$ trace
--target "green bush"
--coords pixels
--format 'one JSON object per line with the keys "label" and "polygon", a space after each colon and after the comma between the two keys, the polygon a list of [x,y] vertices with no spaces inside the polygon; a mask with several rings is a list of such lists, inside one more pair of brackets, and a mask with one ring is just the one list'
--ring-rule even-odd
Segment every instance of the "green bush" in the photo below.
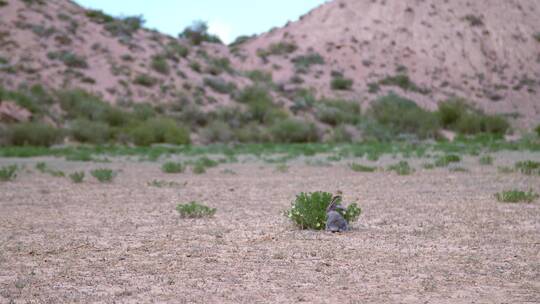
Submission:
{"label": "green bush", "polygon": [[472,135],[482,133],[489,133],[499,135],[504,135],[510,127],[510,126],[506,119],[501,116],[495,115],[487,115],[468,106],[464,100],[459,98],[453,98],[439,104],[437,113],[441,126],[458,132],[462,134],[467,134]]}
{"label": "green bush", "polygon": [[274,104],[272,97],[266,88],[258,85],[254,85],[246,88],[240,92],[236,98],[237,101],[246,104],[248,108],[249,119],[265,124],[274,122],[276,120],[285,118],[288,116],[279,107]]}
{"label": "green bush", "polygon": [[378,169],[375,167],[371,167],[356,163],[353,163],[349,164],[349,166],[353,171],[358,172],[374,172]]}
{"label": "green bush", "polygon": [[205,143],[226,143],[231,142],[234,138],[234,132],[228,124],[223,121],[218,120],[214,120],[207,126],[201,130],[200,134]]}
{"label": "green bush", "polygon": [[457,155],[453,154],[450,154],[439,157],[435,162],[435,166],[440,167],[445,167],[449,165],[451,163],[456,163],[461,161],[461,157]]}
{"label": "green bush", "polygon": [[302,143],[317,142],[319,139],[319,135],[316,127],[313,123],[307,122],[299,119],[293,118],[278,121],[271,127],[270,131],[275,142],[284,143]]}
{"label": "green bush", "polygon": [[109,169],[95,169],[91,171],[91,175],[99,181],[99,182],[106,183],[112,182],[112,181],[116,175],[116,174],[113,170]]}
{"label": "green bush", "polygon": [[180,173],[184,172],[185,168],[185,167],[182,163],[178,162],[167,162],[163,164],[161,168],[163,172],[168,173]]}
{"label": "green bush", "polygon": [[354,80],[341,77],[336,77],[332,79],[331,84],[331,89],[334,90],[340,90],[342,91],[351,89],[353,84],[353,81]]}
{"label": "green bush", "polygon": [[23,87],[17,91],[11,91],[4,89],[0,84],[0,100],[9,100],[13,101],[18,105],[30,111],[35,116],[40,116],[47,113],[49,107],[53,104],[54,100],[52,96],[40,85],[34,85],[30,87]]}
{"label": "green bush", "polygon": [[395,136],[402,134],[412,134],[422,138],[434,138],[438,135],[439,127],[438,119],[435,114],[422,109],[416,105],[413,101],[396,95],[392,93],[376,100],[371,106],[370,113],[375,120],[381,125],[385,127]]}
{"label": "green bush", "polygon": [[394,171],[399,175],[409,175],[413,173],[414,173],[415,170],[411,167],[407,161],[400,161],[399,163],[389,166],[388,169],[390,171]]}
{"label": "green bush", "polygon": [[223,79],[224,78],[216,77],[205,77],[203,81],[205,85],[210,87],[211,88],[216,92],[222,94],[230,94],[236,90],[236,85],[232,82],[228,82]]}
{"label": "green bush", "polygon": [[17,165],[11,165],[9,166],[5,166],[0,168],[0,180],[1,182],[5,182],[15,180],[17,176],[17,172],[18,168]]}
{"label": "green bush", "polygon": [[225,57],[221,57],[223,58],[211,58],[208,62],[208,68],[207,72],[215,76],[219,75],[224,72],[230,73],[231,75],[234,71],[231,66],[230,60]]}
{"label": "green bush", "polygon": [[70,133],[73,138],[74,139],[79,142],[84,143],[101,144],[109,142],[112,138],[112,131],[108,124],[98,121],[96,122],[85,119],[78,119],[72,123],[70,129]]}
{"label": "green bush", "polygon": [[324,59],[320,54],[316,53],[309,53],[309,54],[298,56],[292,59],[292,61],[294,64],[297,71],[298,72],[306,72],[314,65],[322,65],[326,64]]}
{"label": "green bush", "polygon": [[134,143],[139,146],[147,146],[156,143],[166,143],[180,145],[190,144],[189,130],[176,124],[174,120],[166,118],[153,118],[141,124],[131,131],[131,136]]}
{"label": "green bush", "polygon": [[67,66],[73,68],[79,68],[84,69],[88,68],[88,63],[87,63],[85,58],[76,54],[72,53],[68,51],[61,51],[57,52],[51,52],[47,54],[47,57],[52,60],[57,60],[61,61]]}
{"label": "green bush", "polygon": [[9,145],[20,146],[45,146],[47,147],[60,142],[63,137],[63,133],[61,130],[46,124],[35,122],[30,122],[28,123],[23,123],[11,125],[7,132],[7,142]]}
{"label": "green bush", "polygon": [[75,172],[70,174],[69,177],[73,183],[82,183],[84,180],[85,176],[85,172],[81,171],[79,172]]}
{"label": "green bush", "polygon": [[[128,16],[121,18],[116,18],[112,21],[105,23],[104,28],[115,37],[130,38],[136,32],[144,25],[145,21],[141,16]],[[122,42],[126,40],[120,40]]]}
{"label": "green bush", "polygon": [[151,67],[157,72],[164,75],[168,75],[170,73],[170,69],[169,65],[165,56],[161,55],[154,55],[151,60]]}
{"label": "green bush", "polygon": [[261,49],[257,50],[257,55],[262,58],[270,56],[281,56],[289,54],[295,52],[298,48],[296,44],[288,42],[280,42],[278,43],[274,43],[270,45],[267,49]]}
{"label": "green bush", "polygon": [[273,81],[273,77],[271,72],[269,72],[261,70],[254,70],[246,72],[246,76],[254,82],[257,83],[272,83]]}
{"label": "green bush", "polygon": [[145,74],[139,74],[134,80],[134,84],[147,87],[152,87],[157,84],[157,79],[156,79],[149,75]]}
{"label": "green bush", "polygon": [[347,101],[341,100],[323,100],[316,105],[316,111],[315,115],[320,121],[330,125],[335,126],[343,124],[357,124],[360,120],[361,111],[358,103],[354,102]]}
{"label": "green bush", "polygon": [[[323,192],[315,192],[311,193],[301,193],[297,196],[295,201],[292,205],[292,208],[285,213],[296,225],[302,229],[324,230],[326,227],[326,221],[327,217],[326,210],[333,196],[331,193]],[[361,213],[361,209],[354,203],[349,205],[343,214],[342,214],[347,222],[351,223],[357,220]],[[338,202],[339,205],[342,202]]]}
{"label": "green bush", "polygon": [[527,192],[522,191],[518,190],[511,190],[509,191],[505,191],[495,194],[496,199],[500,202],[514,203],[523,202],[530,203],[537,199],[540,196],[536,193],[531,190]]}
{"label": "green bush", "polygon": [[183,45],[182,45],[175,41],[171,41],[165,48],[165,56],[170,59],[177,61],[178,61],[178,56],[182,58],[186,58],[189,54],[189,48]]}
{"label": "green bush", "polygon": [[176,208],[182,218],[196,218],[213,217],[217,210],[218,209],[209,207],[193,201],[187,204],[178,204]]}
{"label": "green bush", "polygon": [[393,76],[389,76],[379,81],[379,84],[385,86],[396,86],[406,91],[411,91],[423,94],[428,94],[429,90],[418,87],[407,75],[401,74],[399,75]]}
{"label": "green bush", "polygon": [[94,22],[102,24],[112,22],[114,21],[114,18],[112,16],[108,15],[103,12],[99,10],[90,10],[86,11],[86,16]]}
{"label": "green bush", "polygon": [[523,174],[528,175],[532,175],[537,173],[540,174],[540,162],[533,161],[529,160],[525,161],[515,162],[515,168],[521,172]]}
{"label": "green bush", "polygon": [[536,132],[539,137],[540,137],[540,125],[538,125],[535,129]]}

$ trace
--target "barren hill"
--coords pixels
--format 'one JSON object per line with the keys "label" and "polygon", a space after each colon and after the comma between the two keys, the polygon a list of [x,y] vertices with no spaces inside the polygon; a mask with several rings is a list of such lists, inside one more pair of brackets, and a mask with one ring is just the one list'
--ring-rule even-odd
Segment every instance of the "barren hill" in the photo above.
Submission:
{"label": "barren hill", "polygon": [[204,43],[197,45],[144,28],[139,17],[113,18],[97,11],[87,10],[68,0],[0,0],[0,85],[12,89],[36,83],[54,89],[81,88],[97,94],[112,103],[135,102],[169,103],[182,107],[190,103],[208,109],[233,103],[238,90],[250,85],[254,77],[270,75],[277,86],[269,86],[280,105],[292,106],[295,92],[301,89],[310,89],[319,97],[334,97],[357,101],[365,108],[375,99],[392,91],[410,98],[426,109],[435,109],[439,102],[452,96],[462,97],[489,113],[498,113],[514,119],[514,126],[529,128],[540,122],[540,4],[537,0],[495,0],[489,1],[407,0],[397,1],[375,0],[334,0],[325,4],[292,23],[259,36],[242,40],[228,47],[217,43]]}
{"label": "barren hill", "polygon": [[[488,112],[520,117],[520,121],[529,127],[540,119],[540,2],[535,0],[504,0],[482,1],[458,0],[454,1],[442,0],[421,1],[417,0],[390,1],[384,0],[336,0],[325,4],[304,16],[300,20],[251,40],[241,46],[245,60],[240,64],[245,68],[257,66],[273,71],[274,80],[279,83],[313,87],[320,95],[333,96],[337,95],[362,101],[364,106],[376,97],[391,90],[407,95],[425,107],[432,109],[436,107],[437,102],[453,95],[463,97]],[[332,78],[341,76],[353,80],[352,88],[345,90],[332,90],[330,85]]]}
{"label": "barren hill", "polygon": [[6,0],[0,2],[0,70],[1,84],[13,89],[23,84],[39,84],[56,89],[63,88],[81,88],[98,94],[110,102],[124,101],[147,102],[174,102],[197,99],[199,103],[213,103],[217,100],[227,102],[228,95],[209,90],[203,94],[204,78],[220,77],[220,81],[231,81],[242,86],[247,80],[233,71],[228,62],[229,53],[226,46],[219,44],[208,44],[202,47],[191,46],[187,41],[171,37],[142,27],[142,21],[139,17],[113,18],[98,11],[87,10],[68,0]]}

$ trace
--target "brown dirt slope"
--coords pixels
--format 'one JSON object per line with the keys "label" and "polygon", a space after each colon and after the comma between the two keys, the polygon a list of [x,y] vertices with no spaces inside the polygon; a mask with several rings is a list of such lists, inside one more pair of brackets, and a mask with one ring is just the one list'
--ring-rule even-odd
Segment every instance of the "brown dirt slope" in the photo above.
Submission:
{"label": "brown dirt slope", "polygon": [[[540,121],[540,43],[538,36],[540,32],[540,2],[535,0],[514,1],[498,0],[491,1],[443,0],[418,1],[414,0],[395,1],[377,0],[336,0],[325,4],[304,16],[298,21],[260,36],[243,45],[244,66],[258,65],[274,71],[275,81],[288,84],[295,74],[305,80],[302,85],[313,86],[320,95],[337,95],[329,86],[332,70],[354,80],[352,90],[337,94],[347,98],[361,99],[365,105],[374,98],[391,90],[408,95],[425,107],[434,109],[438,101],[453,95],[464,97],[488,112],[522,116],[521,121],[528,125]],[[408,75],[410,79],[420,90],[413,89],[404,92],[396,86],[381,86],[379,93],[368,93],[368,85],[399,73]],[[292,58],[312,52],[319,53],[324,59],[326,64],[313,66],[308,72],[303,74],[296,72]],[[289,42],[299,47],[296,51],[286,56],[268,56],[265,61],[256,53],[280,42]]]}

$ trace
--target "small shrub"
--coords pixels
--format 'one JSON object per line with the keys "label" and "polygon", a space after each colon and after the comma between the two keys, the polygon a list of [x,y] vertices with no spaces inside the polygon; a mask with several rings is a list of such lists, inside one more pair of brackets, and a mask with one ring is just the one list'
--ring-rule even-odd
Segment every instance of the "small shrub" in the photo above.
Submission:
{"label": "small shrub", "polygon": [[324,100],[316,105],[316,111],[315,115],[320,121],[330,125],[335,126],[343,124],[355,124],[359,122],[361,113],[360,107],[358,103],[356,102],[340,100]]}
{"label": "small shrub", "polygon": [[535,130],[537,134],[537,136],[539,136],[540,138],[540,125],[538,125],[535,129]]}
{"label": "small shrub", "polygon": [[409,164],[407,161],[400,161],[399,163],[389,166],[388,169],[390,171],[394,171],[399,175],[409,175],[413,173],[415,171],[414,170]]}
{"label": "small shrub", "polygon": [[15,180],[17,176],[17,172],[18,168],[17,165],[11,165],[9,166],[5,166],[0,168],[0,181],[3,182],[11,181]]}
{"label": "small shrub", "polygon": [[147,146],[156,143],[165,143],[181,145],[189,144],[190,140],[189,131],[185,128],[177,125],[174,120],[166,118],[153,118],[139,125],[139,126],[132,130],[131,136],[134,143],[139,146]]}
{"label": "small shrub", "polygon": [[176,61],[178,60],[178,56],[182,58],[186,58],[189,54],[189,48],[183,45],[182,45],[175,41],[172,41],[166,46],[165,51],[165,56],[167,56],[167,58],[172,59]]}
{"label": "small shrub", "polygon": [[281,163],[283,164],[278,164],[275,169],[278,172],[283,173],[287,173],[289,169],[289,166],[285,163]]}
{"label": "small shrub", "polygon": [[156,79],[149,75],[145,74],[139,74],[134,80],[134,84],[147,87],[152,87],[157,84],[157,79]]}
{"label": "small shrub", "polygon": [[[324,230],[326,225],[326,218],[327,220],[326,210],[332,198],[332,194],[325,192],[315,192],[311,193],[300,193],[296,198],[295,202],[292,204],[292,208],[285,213],[296,225],[302,229]],[[351,223],[357,220],[361,213],[361,209],[354,203],[349,205],[343,214],[342,214],[347,222]]]}
{"label": "small shrub", "polygon": [[161,168],[163,172],[168,173],[181,173],[183,172],[185,168],[183,164],[179,162],[167,162],[163,164]]}
{"label": "small shrub", "polygon": [[278,42],[280,43],[275,43],[270,45],[265,51],[261,49],[257,51],[257,55],[260,57],[264,58],[270,56],[281,56],[289,54],[295,52],[298,48],[296,44],[288,42]]}
{"label": "small shrub", "polygon": [[525,161],[521,161],[515,164],[515,168],[521,172],[523,174],[528,175],[532,175],[537,173],[540,174],[540,162],[533,161],[529,160]]}
{"label": "small shrub", "polygon": [[47,54],[48,58],[52,60],[59,60],[63,62],[66,66],[73,68],[77,68],[84,69],[88,68],[88,63],[87,63],[85,58],[77,55],[68,51],[61,51],[59,52],[51,52]]}
{"label": "small shrub", "polygon": [[479,26],[483,26],[484,24],[484,23],[481,17],[475,15],[469,14],[470,15],[466,15],[463,19],[468,22],[469,22],[470,25],[474,27]]}
{"label": "small shrub", "polygon": [[168,75],[170,72],[170,68],[166,58],[162,55],[154,55],[151,60],[151,67],[157,72],[164,75]]}
{"label": "small shrub", "polygon": [[395,86],[399,87],[405,91],[410,91],[419,93],[424,94],[428,94],[429,90],[422,88],[418,87],[407,75],[401,74],[399,75],[386,77],[386,78],[379,81],[379,84],[385,86]]}
{"label": "small shrub", "polygon": [[440,167],[445,167],[449,165],[451,163],[456,163],[461,161],[461,157],[457,155],[453,154],[450,154],[439,157],[435,162],[435,166]]}
{"label": "small shrub", "polygon": [[234,71],[231,66],[230,60],[225,57],[221,57],[223,58],[211,58],[208,62],[208,68],[207,72],[215,76],[219,75],[224,72],[230,73],[231,75]]}
{"label": "small shrub", "polygon": [[99,10],[89,10],[87,11],[86,12],[86,16],[93,21],[97,23],[102,24],[112,22],[114,21],[114,18],[112,16],[108,15],[103,12]]}
{"label": "small shrub", "polygon": [[291,118],[286,120],[278,121],[272,126],[270,131],[275,142],[284,143],[302,143],[317,142],[319,138],[318,132],[316,126],[312,123],[304,121],[299,119],[295,119]]}
{"label": "small shrub", "polygon": [[152,180],[152,181],[147,183],[148,186],[153,187],[161,188],[166,187],[176,187],[180,185],[176,182],[172,181],[156,180]]}
{"label": "small shrub", "polygon": [[272,83],[273,81],[273,77],[271,72],[269,72],[261,70],[254,70],[246,72],[246,76],[254,82],[265,83]]}
{"label": "small shrub", "polygon": [[182,218],[200,218],[213,217],[217,210],[218,209],[209,207],[193,201],[187,204],[178,204],[176,208]]}
{"label": "small shrub", "polygon": [[531,190],[527,192],[522,191],[518,190],[511,190],[509,191],[505,191],[495,194],[496,199],[500,202],[513,203],[523,202],[530,203],[537,199],[540,196],[536,193]]}
{"label": "small shrub", "polygon": [[492,165],[493,163],[493,157],[489,155],[485,155],[479,158],[479,163],[482,165]]}
{"label": "small shrub", "polygon": [[91,175],[99,181],[99,182],[104,183],[108,183],[112,182],[116,174],[113,170],[109,169],[95,169],[91,171]]}
{"label": "small shrub", "polygon": [[436,115],[421,108],[414,101],[392,94],[378,98],[370,107],[369,113],[376,121],[376,125],[380,126],[378,130],[371,130],[381,133],[389,132],[391,136],[396,137],[401,134],[411,134],[423,138],[436,138],[439,130],[439,123]]}
{"label": "small shrub", "polygon": [[316,53],[309,53],[309,54],[298,56],[292,59],[292,61],[294,64],[297,71],[298,72],[306,72],[310,69],[312,65],[322,65],[326,64],[324,59],[320,54]]}
{"label": "small shrub", "polygon": [[112,21],[105,23],[104,28],[115,37],[120,37],[122,38],[121,42],[125,42],[127,37],[127,40],[144,25],[145,21],[142,16],[128,16],[121,18],[116,18]]}
{"label": "small shrub", "polygon": [[205,85],[209,86],[211,88],[216,92],[222,94],[229,94],[236,90],[236,86],[234,83],[225,81],[225,80],[219,77],[205,77],[203,81]]}
{"label": "small shrub", "polygon": [[8,144],[16,146],[43,146],[47,147],[57,143],[62,139],[63,135],[62,131],[49,125],[35,122],[28,123],[23,123],[12,125],[7,131]]}
{"label": "small shrub", "polygon": [[111,140],[113,135],[112,131],[107,123],[96,121],[92,121],[85,119],[78,119],[72,123],[70,129],[70,133],[73,138],[74,139],[79,142],[84,143],[101,144],[106,143]]}
{"label": "small shrub", "polygon": [[353,80],[342,77],[336,77],[332,79],[331,84],[331,89],[334,90],[344,91],[349,90],[351,89],[353,84]]}
{"label": "small shrub", "polygon": [[50,176],[57,177],[65,177],[65,173],[59,170],[55,170],[48,167],[46,163],[42,162],[38,162],[35,166],[36,169],[42,173],[52,175]]}
{"label": "small shrub", "polygon": [[192,171],[195,174],[202,174],[206,173],[206,168],[203,164],[197,163],[193,166]]}
{"label": "small shrub", "polygon": [[70,174],[69,177],[73,183],[82,183],[84,180],[85,176],[85,172],[81,171],[79,172],[75,172]]}
{"label": "small shrub", "polygon": [[358,172],[374,172],[378,169],[375,167],[371,167],[356,163],[353,163],[349,164],[349,166],[353,171]]}

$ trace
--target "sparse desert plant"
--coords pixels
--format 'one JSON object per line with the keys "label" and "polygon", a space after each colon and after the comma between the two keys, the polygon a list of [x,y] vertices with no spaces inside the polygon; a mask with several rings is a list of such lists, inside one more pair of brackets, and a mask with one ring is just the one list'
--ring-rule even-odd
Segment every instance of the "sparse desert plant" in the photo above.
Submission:
{"label": "sparse desert plant", "polygon": [[178,56],[182,58],[186,58],[189,54],[189,48],[175,41],[171,41],[165,48],[165,55],[168,58],[173,60],[178,61]]}
{"label": "sparse desert plant", "polygon": [[261,70],[252,70],[247,72],[246,71],[246,76],[254,82],[259,83],[271,83],[273,82],[273,78],[272,73],[267,71]]}
{"label": "sparse desert plant", "polygon": [[375,120],[375,125],[381,126],[377,133],[384,133],[389,132],[391,136],[396,137],[402,134],[410,134],[422,138],[436,138],[439,131],[439,123],[436,115],[421,108],[413,101],[392,93],[391,94],[381,97],[371,104],[368,114],[372,116]]}
{"label": "sparse desert plant", "polygon": [[427,170],[431,170],[435,168],[435,165],[431,163],[426,163],[422,165],[423,168]]}
{"label": "sparse desert plant", "polygon": [[494,160],[492,156],[490,155],[483,155],[483,156],[479,158],[479,163],[482,165],[492,165]]}
{"label": "sparse desert plant", "polygon": [[69,177],[73,183],[82,183],[84,180],[85,176],[85,172],[81,171],[77,172],[76,172],[69,174]]}
{"label": "sparse desert plant", "polygon": [[357,102],[341,100],[337,99],[332,100],[321,100],[316,106],[316,111],[315,115],[320,121],[330,125],[335,126],[342,124],[357,124],[360,120],[361,111],[360,106]]}
{"label": "sparse desert plant", "polygon": [[180,185],[176,182],[172,181],[156,180],[153,180],[147,183],[147,185],[151,187],[163,188],[164,187],[175,187]]}
{"label": "sparse desert plant", "polygon": [[[297,196],[290,209],[285,212],[285,215],[291,219],[296,225],[302,229],[324,230],[326,225],[327,215],[327,209],[333,197],[331,193],[325,192],[315,192],[311,193],[301,193]],[[361,213],[361,210],[356,203],[351,203],[342,214],[348,224],[357,220]],[[338,202],[339,205],[342,202]]]}
{"label": "sparse desert plant", "polygon": [[409,91],[416,92],[422,94],[428,94],[429,90],[422,88],[421,88],[412,81],[407,75],[403,74],[398,74],[400,75],[393,76],[389,76],[379,81],[379,84],[385,86],[395,86],[399,87],[405,91]]}
{"label": "sparse desert plant", "polygon": [[468,22],[469,22],[470,25],[475,27],[478,26],[483,26],[484,24],[484,23],[481,17],[471,14],[464,16],[463,19]]}
{"label": "sparse desert plant", "polygon": [[332,78],[330,86],[332,90],[345,91],[349,90],[352,88],[353,84],[353,80],[351,79],[345,78],[341,76],[340,76]]}
{"label": "sparse desert plant", "polygon": [[102,144],[106,143],[112,139],[113,133],[110,127],[107,123],[98,121],[91,121],[87,119],[77,119],[71,123],[70,131],[72,138],[79,142],[85,143]]}
{"label": "sparse desert plant", "polygon": [[62,130],[58,129],[46,124],[34,122],[30,122],[28,123],[22,123],[11,125],[7,131],[7,141],[10,145],[19,146],[43,146],[48,147],[60,141],[63,134]]}
{"label": "sparse desert plant", "polygon": [[157,72],[164,75],[168,75],[170,72],[170,68],[166,57],[162,55],[154,55],[151,60],[151,67]]}
{"label": "sparse desert plant", "polygon": [[539,137],[540,137],[540,125],[538,125],[535,129],[536,132]]}
{"label": "sparse desert plant", "polygon": [[449,165],[451,163],[456,163],[461,161],[461,157],[459,155],[451,154],[446,154],[448,155],[440,156],[435,162],[435,166],[440,167],[445,167]]}
{"label": "sparse desert plant", "polygon": [[195,174],[202,174],[206,173],[206,166],[202,165],[204,164],[197,163],[193,165],[192,172]]}
{"label": "sparse desert plant", "polygon": [[412,174],[415,170],[411,167],[407,161],[400,161],[399,163],[389,166],[388,169],[389,171],[393,171],[397,173],[399,175],[408,175]]}
{"label": "sparse desert plant", "polygon": [[161,168],[163,172],[168,173],[181,173],[185,170],[185,166],[182,163],[178,162],[167,162],[163,164]]}
{"label": "sparse desert plant", "polygon": [[451,172],[454,172],[465,173],[470,171],[466,168],[462,167],[457,166],[459,167],[452,167],[448,170]]}
{"label": "sparse desert plant", "polygon": [[85,14],[88,18],[97,23],[101,23],[100,24],[111,22],[115,20],[114,19],[112,16],[108,15],[103,12],[99,10],[87,10]]}
{"label": "sparse desert plant", "polygon": [[180,145],[190,144],[189,131],[185,128],[178,125],[174,120],[166,118],[153,118],[141,124],[131,131],[131,136],[134,143],[139,146],[148,146],[155,143],[166,143]]}
{"label": "sparse desert plant", "polygon": [[4,0],[0,0],[0,7],[6,6],[8,3],[8,2]]}
{"label": "sparse desert plant", "polygon": [[3,182],[10,181],[14,180],[17,176],[18,165],[10,165],[8,166],[4,166],[0,168],[0,181]]}
{"label": "sparse desert plant", "polygon": [[134,84],[147,87],[152,87],[157,84],[157,79],[156,79],[149,75],[145,74],[141,74],[137,75],[133,82],[134,82]]}
{"label": "sparse desert plant", "polygon": [[187,204],[178,204],[176,209],[182,218],[199,218],[212,217],[216,213],[217,209],[206,206],[194,201]]}
{"label": "sparse desert plant", "polygon": [[48,174],[54,177],[64,177],[65,175],[66,174],[62,171],[49,168],[47,164],[43,162],[38,162],[35,166],[36,169],[40,172],[46,174]]}
{"label": "sparse desert plant", "polygon": [[540,174],[540,162],[533,161],[531,160],[526,160],[528,161],[524,161],[516,162],[515,167],[518,170],[523,174],[527,175]]}
{"label": "sparse desert plant", "polygon": [[326,64],[324,59],[320,54],[312,52],[305,55],[298,56],[292,59],[292,61],[294,64],[297,72],[302,73],[308,72],[312,65],[322,65]]}
{"label": "sparse desert plant", "polygon": [[361,164],[355,163],[350,163],[349,166],[350,169],[356,172],[375,172],[377,169],[377,167],[366,166]]}
{"label": "sparse desert plant", "polygon": [[319,138],[319,135],[316,127],[313,123],[298,119],[287,119],[278,121],[271,127],[270,131],[274,140],[274,141],[282,143],[302,143],[317,142]]}
{"label": "sparse desert plant", "polygon": [[518,190],[513,190],[505,191],[498,193],[495,194],[496,199],[500,202],[513,203],[523,202],[530,203],[536,200],[540,196],[531,189],[527,192],[522,191]]}
{"label": "sparse desert plant", "polygon": [[235,91],[236,90],[236,86],[234,83],[225,81],[223,78],[217,77],[206,77],[203,79],[203,83],[211,88],[216,92],[222,94],[229,94]]}
{"label": "sparse desert plant", "polygon": [[76,54],[72,53],[68,51],[60,51],[58,52],[51,52],[47,54],[47,57],[52,60],[59,60],[63,62],[66,66],[73,68],[77,68],[84,69],[88,68],[88,64],[85,58]]}
{"label": "sparse desert plant", "polygon": [[108,183],[112,182],[116,174],[113,170],[109,169],[102,168],[100,169],[95,169],[90,172],[92,176],[102,183]]}
{"label": "sparse desert plant", "polygon": [[298,48],[299,47],[295,44],[290,42],[281,42],[277,43],[274,43],[270,45],[267,49],[261,49],[257,50],[257,55],[262,58],[264,58],[270,56],[281,56],[289,54],[295,52]]}

